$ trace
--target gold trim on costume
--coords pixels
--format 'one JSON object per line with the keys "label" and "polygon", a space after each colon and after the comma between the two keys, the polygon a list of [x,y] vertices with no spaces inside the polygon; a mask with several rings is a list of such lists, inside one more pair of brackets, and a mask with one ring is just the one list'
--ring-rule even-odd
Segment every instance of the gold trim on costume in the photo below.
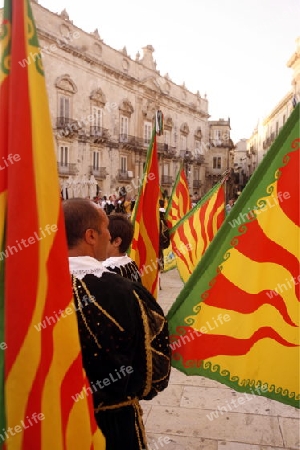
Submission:
{"label": "gold trim on costume", "polygon": [[151,342],[152,340],[150,335],[150,331],[148,319],[142,302],[138,295],[134,290],[133,292],[134,294],[137,299],[141,312],[141,314],[144,326],[145,334],[145,341],[146,363],[146,373],[147,371],[146,382],[145,387],[143,393],[143,397],[147,395],[150,391],[152,386],[152,372],[153,368],[152,359],[152,353]]}
{"label": "gold trim on costume", "polygon": [[[143,412],[139,402],[138,398],[133,398],[116,404],[108,405],[100,405],[94,409],[95,414],[102,411],[112,410],[117,409],[128,406],[132,406],[134,408],[135,418],[135,425],[136,435],[138,440],[139,448],[141,450],[148,449],[147,442],[144,425],[142,418]],[[142,443],[140,435],[142,435],[143,442]]]}
{"label": "gold trim on costume", "polygon": [[[124,328],[105,310],[96,302],[94,301],[94,297],[92,296],[85,283],[81,280],[77,279],[77,278],[73,276],[73,278],[75,278],[75,280],[78,280],[81,284],[83,288],[87,294],[91,302],[108,318],[118,327],[120,331],[124,332]],[[76,285],[76,281],[75,282],[75,287]],[[73,282],[73,286],[74,288],[74,284]]]}

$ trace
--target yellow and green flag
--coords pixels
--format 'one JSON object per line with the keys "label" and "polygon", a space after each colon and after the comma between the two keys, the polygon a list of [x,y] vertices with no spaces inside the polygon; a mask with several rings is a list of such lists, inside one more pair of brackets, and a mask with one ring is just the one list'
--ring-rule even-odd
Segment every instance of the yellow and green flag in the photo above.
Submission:
{"label": "yellow and green flag", "polygon": [[223,183],[218,183],[180,220],[176,224],[170,231],[172,249],[175,256],[178,271],[183,282],[186,283],[204,254],[223,222],[225,217],[225,196]]}
{"label": "yellow and green flag", "polygon": [[[43,67],[34,20],[29,0],[5,0],[3,20],[0,37],[0,250],[0,447],[16,450],[42,450],[105,449],[105,442],[95,423],[91,399],[86,397],[77,402],[72,398],[86,388],[86,379],[83,371],[76,316],[73,302],[68,263],[64,222],[62,213],[53,137]],[[25,58],[29,63],[23,67],[21,63]]]}
{"label": "yellow and green flag", "polygon": [[168,318],[173,356],[173,366],[189,375],[201,375],[224,383],[238,391],[262,395],[299,408],[299,316],[299,263],[300,241],[299,157],[300,143],[299,132],[300,104],[294,110],[272,146],[253,175],[230,213],[168,313]]}
{"label": "yellow and green flag", "polygon": [[[185,172],[182,163],[178,172],[172,191],[171,195],[168,202],[165,214],[165,218],[169,228],[170,229],[176,225],[180,219],[181,219],[190,211],[192,207],[188,184]],[[165,272],[176,268],[176,256],[172,248],[172,243],[171,241],[169,247],[163,251],[164,261],[164,270]]]}
{"label": "yellow and green flag", "polygon": [[174,227],[180,219],[181,219],[191,210],[192,206],[189,190],[188,183],[184,169],[183,164],[181,166],[178,172],[172,191],[165,214],[165,218],[167,222],[169,228]]}

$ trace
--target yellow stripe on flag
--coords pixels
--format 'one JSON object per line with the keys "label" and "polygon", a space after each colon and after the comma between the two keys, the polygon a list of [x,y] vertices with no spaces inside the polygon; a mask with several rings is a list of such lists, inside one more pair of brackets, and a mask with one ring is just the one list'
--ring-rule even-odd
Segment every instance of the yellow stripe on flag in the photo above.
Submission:
{"label": "yellow stripe on flag", "polygon": [[[269,388],[269,392],[273,392],[275,386],[282,386],[282,392],[287,388],[290,394],[297,393],[299,388],[298,376],[297,373],[291,373],[291,361],[293,361],[293,367],[299,367],[299,347],[292,347],[288,348],[279,344],[272,339],[265,339],[257,342],[250,350],[247,354],[239,356],[231,356],[219,355],[206,361],[205,364],[210,363],[214,366],[219,366],[221,374],[225,369],[226,373],[235,374],[237,366],[238,368],[238,379],[235,375],[234,379],[241,386],[245,385],[245,380],[249,381],[249,365],[257,370],[259,374],[259,379],[261,384],[266,383]],[[257,362],[263,360],[264,364],[258,366]],[[278,365],[274,367],[274,360],[278,361]],[[277,388],[277,393],[280,393],[280,388]]]}
{"label": "yellow stripe on flag", "polygon": [[[229,257],[222,265],[222,274],[235,285],[244,291],[251,294],[256,294],[265,291],[270,291],[275,290],[279,283],[285,283],[285,280],[290,280],[292,277],[289,271],[282,266],[269,262],[257,262],[252,260],[233,248],[228,251]],[[279,294],[284,298],[288,313],[294,323],[299,325],[299,303],[295,294],[295,286],[289,284],[293,287],[288,289]],[[248,272],[251,276],[245,276]],[[266,302],[267,300],[267,292],[266,294]]]}

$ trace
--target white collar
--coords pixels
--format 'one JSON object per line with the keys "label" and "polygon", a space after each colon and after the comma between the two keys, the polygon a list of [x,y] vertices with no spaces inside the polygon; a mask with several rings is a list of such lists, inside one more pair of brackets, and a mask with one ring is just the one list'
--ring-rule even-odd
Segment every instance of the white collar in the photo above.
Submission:
{"label": "white collar", "polygon": [[103,266],[105,267],[109,267],[113,268],[123,266],[133,261],[132,260],[128,255],[124,255],[122,256],[116,256],[107,258],[104,262],[103,260]]}
{"label": "white collar", "polygon": [[85,275],[90,274],[94,275],[100,278],[104,272],[109,272],[103,265],[103,263],[90,256],[80,256],[78,257],[69,257],[69,269],[71,274],[80,279],[84,278]]}

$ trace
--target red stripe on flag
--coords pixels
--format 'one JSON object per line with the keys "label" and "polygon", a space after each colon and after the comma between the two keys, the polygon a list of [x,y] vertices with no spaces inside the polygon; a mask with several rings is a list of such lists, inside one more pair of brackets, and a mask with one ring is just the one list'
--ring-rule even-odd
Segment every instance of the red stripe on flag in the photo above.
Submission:
{"label": "red stripe on flag", "polygon": [[[7,230],[6,250],[10,248],[15,252],[14,247],[18,250],[15,254],[10,254],[6,259],[5,290],[5,320],[6,326],[5,337],[7,344],[5,372],[7,376],[21,347],[29,325],[35,305],[37,294],[38,262],[38,245],[28,245],[28,238],[35,237],[34,232],[39,233],[38,216],[35,195],[36,186],[34,182],[35,178],[32,148],[30,101],[28,91],[28,76],[27,69],[20,66],[19,62],[25,58],[25,42],[24,33],[20,32],[24,27],[24,2],[13,5],[13,21],[15,25],[12,30],[12,50],[10,82],[9,129],[9,148],[13,154],[20,154],[20,161],[10,165],[8,171],[8,184],[16,189],[8,189]],[[32,276],[28,278],[28,272],[23,266],[30,267]],[[27,247],[21,250],[18,244],[22,247],[22,239]],[[22,312],[22,314],[16,314],[16,310]],[[17,107],[21,103],[23,108]]]}
{"label": "red stripe on flag", "polygon": [[[247,339],[238,339],[233,337],[222,335],[216,335],[202,334],[198,332],[201,336],[197,336],[194,329],[190,327],[179,327],[180,331],[180,335],[172,335],[171,348],[174,348],[173,353],[173,359],[178,360],[180,355],[183,360],[183,364],[192,361],[197,361],[199,362],[220,355],[244,355],[252,348],[254,344],[263,339],[270,338],[287,347],[297,347],[297,344],[293,344],[287,341],[283,338],[273,329],[269,327],[263,327],[257,330],[252,336]],[[175,338],[177,340],[178,346],[176,343]],[[181,333],[185,330],[185,334]],[[184,337],[186,337],[186,341],[184,341]]]}
{"label": "red stripe on flag", "polygon": [[[284,248],[270,239],[264,234],[256,219],[252,222],[246,223],[247,232],[238,236],[238,243],[236,247],[239,251],[252,260],[258,262],[270,262],[275,263],[281,266],[284,260],[284,266],[296,279],[299,275],[299,263],[298,259]],[[259,242],[259,245],[255,245],[255,242]],[[251,232],[251,239],[248,238]],[[266,212],[262,212],[261,214],[266,214]],[[245,228],[245,225],[241,226]]]}
{"label": "red stripe on flag", "polygon": [[248,293],[241,289],[230,281],[221,273],[217,275],[217,276],[209,291],[204,294],[205,298],[205,304],[226,310],[232,310],[243,314],[252,313],[265,304],[269,304],[273,306],[277,309],[288,324],[292,326],[296,326],[290,317],[285,303],[281,296],[274,294],[273,298],[268,297],[265,290],[255,295]]}

